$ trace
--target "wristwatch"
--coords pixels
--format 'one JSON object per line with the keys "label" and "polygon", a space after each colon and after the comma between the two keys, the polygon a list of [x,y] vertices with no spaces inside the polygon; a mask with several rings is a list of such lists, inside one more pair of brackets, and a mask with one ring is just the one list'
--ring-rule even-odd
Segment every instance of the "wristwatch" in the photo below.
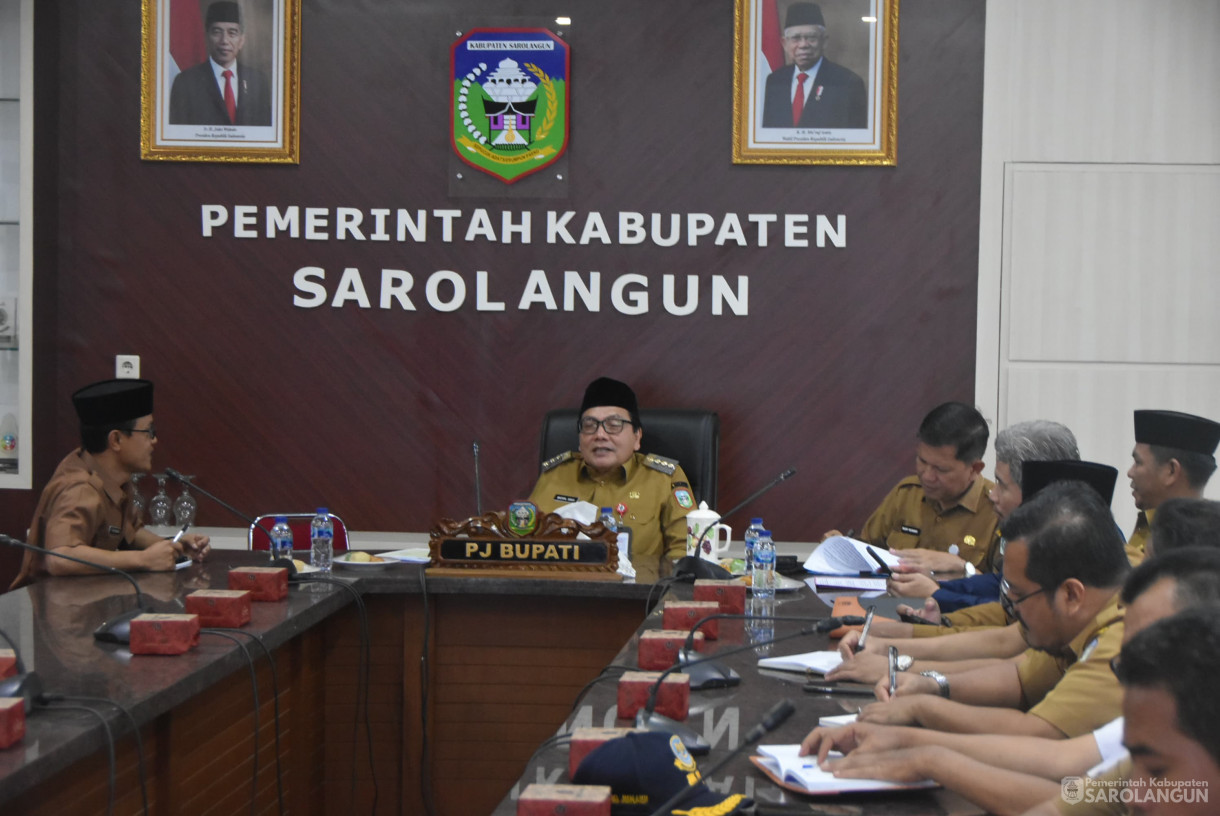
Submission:
{"label": "wristwatch", "polygon": [[948,699],[950,698],[950,687],[948,678],[943,674],[937,671],[930,670],[920,672],[920,675],[933,679],[937,684],[939,688],[939,692],[942,697]]}
{"label": "wristwatch", "polygon": [[899,672],[904,672],[908,671],[914,662],[914,658],[909,655],[904,655],[900,654],[897,658],[896,667]]}
{"label": "wristwatch", "polygon": [[966,578],[967,577],[972,577],[976,575],[978,571],[974,564],[966,560],[964,568]]}

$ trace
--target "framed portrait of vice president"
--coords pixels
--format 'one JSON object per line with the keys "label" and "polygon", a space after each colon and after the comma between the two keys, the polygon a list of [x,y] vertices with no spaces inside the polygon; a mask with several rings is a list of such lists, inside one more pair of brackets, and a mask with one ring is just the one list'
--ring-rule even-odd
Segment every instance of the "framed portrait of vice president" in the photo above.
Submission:
{"label": "framed portrait of vice president", "polygon": [[733,117],[733,163],[792,164],[896,165],[898,20],[898,0],[736,0]]}
{"label": "framed portrait of vice president", "polygon": [[150,160],[298,163],[300,0],[143,0],[141,157]]}

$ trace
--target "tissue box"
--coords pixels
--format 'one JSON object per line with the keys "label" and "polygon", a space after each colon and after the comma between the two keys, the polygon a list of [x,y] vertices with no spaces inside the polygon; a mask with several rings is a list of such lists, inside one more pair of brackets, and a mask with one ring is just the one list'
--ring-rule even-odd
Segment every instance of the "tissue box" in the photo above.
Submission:
{"label": "tissue box", "polygon": [[16,653],[11,649],[0,649],[0,678],[5,678],[16,674]]}
{"label": "tissue box", "polygon": [[699,579],[694,582],[694,601],[714,602],[719,605],[719,612],[726,614],[745,614],[746,586],[735,580],[719,580]]}
{"label": "tissue box", "polygon": [[130,651],[134,654],[158,654],[171,655],[182,654],[198,645],[199,641],[200,625],[199,616],[194,614],[142,614],[132,620],[130,626]]}
{"label": "tissue box", "polygon": [[26,729],[26,723],[23,699],[18,697],[0,698],[0,749],[6,748],[20,741],[24,737]]}
{"label": "tissue box", "polygon": [[[619,680],[617,698],[618,718],[634,718],[638,711],[645,707],[652,688],[662,673],[656,672],[625,672]],[[690,688],[690,676],[676,672],[665,677],[657,691],[654,711],[675,720],[685,720],[689,712]]]}
{"label": "tissue box", "polygon": [[[665,629],[689,631],[701,620],[711,615],[720,614],[719,604],[715,602],[701,601],[666,601],[663,608],[663,625]],[[704,634],[707,639],[714,640],[718,637],[720,619],[704,622],[698,631]]]}
{"label": "tissue box", "polygon": [[242,627],[251,621],[251,593],[247,590],[216,590],[206,589],[196,591],[186,596],[185,601],[186,613],[198,614],[201,627]]}
{"label": "tissue box", "polygon": [[517,816],[611,816],[611,787],[601,785],[561,785],[532,783],[519,795],[517,805]]}
{"label": "tissue box", "polygon": [[[662,630],[647,630],[640,635],[637,660],[640,669],[657,671],[669,668],[678,662],[678,654],[690,633],[686,631]],[[697,651],[702,650],[704,639],[703,631],[694,633],[694,646]]]}
{"label": "tissue box", "polygon": [[637,730],[633,728],[579,728],[572,731],[569,746],[569,778],[574,777],[577,769],[585,757],[599,746],[610,740],[618,738]]}
{"label": "tissue box", "polygon": [[230,570],[228,574],[228,586],[230,590],[250,590],[252,601],[279,601],[287,597],[288,583],[288,573],[285,568],[275,567],[238,567]]}

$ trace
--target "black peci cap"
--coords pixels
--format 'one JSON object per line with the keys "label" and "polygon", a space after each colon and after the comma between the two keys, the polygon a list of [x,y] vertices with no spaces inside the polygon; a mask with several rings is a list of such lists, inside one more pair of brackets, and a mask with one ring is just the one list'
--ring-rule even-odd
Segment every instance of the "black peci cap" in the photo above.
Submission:
{"label": "black peci cap", "polygon": [[785,28],[790,28],[796,26],[808,25],[825,26],[822,11],[818,4],[807,2],[797,2],[788,7],[785,19]]}
{"label": "black peci cap", "polygon": [[636,395],[628,385],[620,381],[605,377],[601,377],[589,384],[585,391],[580,410],[581,415],[591,407],[600,406],[609,406],[620,407],[626,410],[637,428],[642,428]]}
{"label": "black peci cap", "polygon": [[100,427],[121,424],[153,413],[153,382],[141,379],[110,379],[90,384],[76,391],[72,396],[73,404],[81,424],[85,426]]}
{"label": "black peci cap", "polygon": [[1074,480],[1084,482],[1099,494],[1107,506],[1111,503],[1118,474],[1117,469],[1111,466],[1092,462],[1072,460],[1040,461],[1035,460],[1022,463],[1022,501],[1027,502],[1042,489],[1048,485],[1057,482]]}
{"label": "black peci cap", "polygon": [[1201,417],[1176,411],[1154,410],[1135,410],[1134,415],[1135,438],[1137,443],[1159,446],[1213,456],[1220,441],[1220,423]]}

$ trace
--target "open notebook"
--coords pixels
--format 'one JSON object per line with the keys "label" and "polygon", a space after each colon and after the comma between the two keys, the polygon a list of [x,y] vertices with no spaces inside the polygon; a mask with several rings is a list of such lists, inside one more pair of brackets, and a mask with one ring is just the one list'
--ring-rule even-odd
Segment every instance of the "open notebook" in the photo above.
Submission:
{"label": "open notebook", "polygon": [[[787,745],[761,745],[757,747],[758,755],[751,757],[751,761],[776,783],[785,789],[801,793],[827,795],[853,792],[916,789],[938,787],[931,779],[916,783],[898,783],[872,779],[859,779],[839,778],[819,767],[816,762],[816,756],[799,756],[799,744]],[[842,756],[833,751],[831,757]]]}
{"label": "open notebook", "polygon": [[817,673],[824,674],[838,667],[842,661],[841,655],[836,651],[816,651],[799,654],[758,659],[758,667],[785,671],[802,672],[808,670]]}

